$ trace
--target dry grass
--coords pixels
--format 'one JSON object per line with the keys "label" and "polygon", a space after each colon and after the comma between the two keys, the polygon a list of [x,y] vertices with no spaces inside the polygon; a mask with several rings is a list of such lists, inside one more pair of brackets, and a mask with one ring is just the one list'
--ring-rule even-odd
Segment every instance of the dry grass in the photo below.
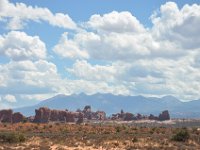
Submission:
{"label": "dry grass", "polygon": [[200,131],[195,128],[186,128],[189,133],[189,139],[182,142],[172,140],[172,137],[177,134],[177,131],[182,130],[177,128],[155,127],[137,127],[124,124],[123,125],[117,124],[104,125],[98,124],[90,124],[82,125],[58,123],[41,124],[25,123],[19,123],[17,124],[0,124],[0,133],[2,134],[12,132],[16,132],[24,135],[26,138],[25,142],[15,143],[9,143],[0,140],[0,149],[12,149],[16,148],[21,149],[60,149],[58,150],[67,149],[106,149],[112,150],[117,149],[121,150],[142,149],[200,149]]}

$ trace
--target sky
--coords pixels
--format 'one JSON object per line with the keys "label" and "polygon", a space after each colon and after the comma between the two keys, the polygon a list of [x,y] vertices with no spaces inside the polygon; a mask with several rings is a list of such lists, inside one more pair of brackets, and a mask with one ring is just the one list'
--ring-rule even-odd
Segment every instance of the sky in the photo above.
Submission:
{"label": "sky", "polygon": [[36,0],[32,1],[22,0],[0,0],[0,109],[26,106],[35,104],[42,100],[49,98],[58,94],[64,94],[68,95],[82,93],[90,94],[99,93],[111,93],[117,95],[137,95],[161,97],[167,95],[171,95],[176,97],[183,101],[196,100],[200,98],[200,9],[200,4],[199,0],[175,0],[177,1],[155,0],[148,1],[118,0],[88,0],[80,1],[76,0],[60,1],[53,0],[49,1],[45,0]]}

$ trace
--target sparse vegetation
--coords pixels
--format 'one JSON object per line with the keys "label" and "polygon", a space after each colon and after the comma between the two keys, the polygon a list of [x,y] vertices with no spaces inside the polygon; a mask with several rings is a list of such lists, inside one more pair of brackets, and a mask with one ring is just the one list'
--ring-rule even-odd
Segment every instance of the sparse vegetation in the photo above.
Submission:
{"label": "sparse vegetation", "polygon": [[177,141],[184,142],[189,139],[190,136],[189,133],[187,129],[182,129],[179,131],[174,135],[173,134],[172,140]]}
{"label": "sparse vegetation", "polygon": [[26,139],[24,135],[25,134],[20,133],[10,132],[4,132],[6,133],[3,132],[1,133],[0,134],[0,142],[16,143],[20,142],[24,142]]}
{"label": "sparse vegetation", "polygon": [[[103,149],[169,149],[179,149],[180,147],[183,149],[190,149],[192,145],[194,149],[200,149],[199,137],[197,133],[199,132],[198,129],[193,127],[189,128],[154,127],[148,127],[148,123],[143,126],[139,127],[133,126],[135,125],[109,123],[107,124],[94,124],[90,123],[84,124],[73,124],[59,123],[59,125],[55,123],[44,124],[22,123],[18,123],[16,124],[8,124],[5,128],[4,124],[0,124],[0,149],[16,149],[19,145],[21,149],[71,149],[80,149],[80,147],[85,147],[89,149],[99,149],[100,147]],[[182,140],[182,143],[178,142]]]}

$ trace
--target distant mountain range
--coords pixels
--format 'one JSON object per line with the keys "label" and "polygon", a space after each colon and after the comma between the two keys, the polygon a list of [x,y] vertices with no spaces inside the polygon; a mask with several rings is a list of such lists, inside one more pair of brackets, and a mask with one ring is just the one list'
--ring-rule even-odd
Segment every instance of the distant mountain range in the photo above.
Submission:
{"label": "distant mountain range", "polygon": [[20,112],[27,116],[30,116],[35,114],[35,109],[43,106],[48,107],[52,109],[66,109],[76,111],[78,108],[82,110],[85,105],[89,105],[91,106],[93,110],[101,110],[105,111],[108,115],[119,112],[122,109],[126,112],[146,114],[148,115],[151,114],[158,115],[161,111],[165,110],[169,110],[170,114],[172,118],[200,118],[200,100],[196,100],[187,102],[183,102],[172,96],[167,96],[160,98],[154,97],[132,96],[128,96],[108,94],[102,94],[98,93],[93,95],[87,95],[83,93],[79,94],[67,95],[58,95],[54,97],[48,99],[41,102],[36,105],[27,107],[19,108],[14,109],[15,112]]}

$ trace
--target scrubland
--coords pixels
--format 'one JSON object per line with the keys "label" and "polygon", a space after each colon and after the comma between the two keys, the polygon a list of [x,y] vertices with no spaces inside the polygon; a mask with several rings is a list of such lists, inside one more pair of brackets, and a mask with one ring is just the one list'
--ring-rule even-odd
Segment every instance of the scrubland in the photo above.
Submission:
{"label": "scrubland", "polygon": [[95,149],[110,150],[121,150],[144,149],[182,149],[186,149],[193,150],[200,149],[200,131],[198,127],[176,128],[178,127],[166,127],[158,126],[160,127],[137,126],[132,125],[128,124],[101,124],[103,123],[93,124],[88,123],[82,124],[53,123],[43,124],[28,123],[8,124],[3,124],[3,122],[0,126],[0,149],[10,150],[14,149],[35,150],[39,149],[46,150],[50,149],[59,150],[69,149],[70,150]]}

